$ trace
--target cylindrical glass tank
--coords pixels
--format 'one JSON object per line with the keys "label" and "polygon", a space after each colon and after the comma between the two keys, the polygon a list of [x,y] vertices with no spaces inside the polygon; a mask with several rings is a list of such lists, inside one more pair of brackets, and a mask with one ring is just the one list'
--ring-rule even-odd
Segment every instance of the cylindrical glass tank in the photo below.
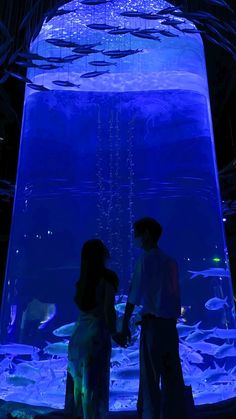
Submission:
{"label": "cylindrical glass tank", "polygon": [[[236,391],[235,345],[236,334],[231,283],[221,213],[203,44],[199,34],[182,32],[183,29],[195,29],[193,24],[173,14],[163,14],[157,20],[157,12],[171,5],[163,1],[135,0],[116,0],[102,4],[82,4],[75,0],[63,8],[73,12],[52,18],[44,24],[40,34],[32,45],[32,51],[46,60],[35,59],[27,74],[34,85],[45,86],[48,90],[35,86],[26,89],[25,104],[16,193],[4,295],[1,327],[0,366],[1,398],[62,408],[64,404],[67,346],[72,328],[70,324],[76,320],[78,313],[73,301],[74,286],[79,274],[80,250],[84,241],[95,236],[101,238],[108,246],[112,257],[110,265],[119,275],[120,285],[117,307],[118,317],[122,316],[123,305],[118,304],[125,300],[137,252],[133,246],[132,225],[134,220],[143,216],[153,216],[162,223],[164,231],[160,246],[175,257],[179,263],[182,294],[182,315],[178,325],[182,365],[186,384],[191,384],[196,404],[211,403],[233,397]],[[134,325],[132,345],[127,349],[112,352],[110,410],[135,409],[138,384],[138,346],[139,330]],[[123,16],[122,12],[143,12],[142,16]]]}

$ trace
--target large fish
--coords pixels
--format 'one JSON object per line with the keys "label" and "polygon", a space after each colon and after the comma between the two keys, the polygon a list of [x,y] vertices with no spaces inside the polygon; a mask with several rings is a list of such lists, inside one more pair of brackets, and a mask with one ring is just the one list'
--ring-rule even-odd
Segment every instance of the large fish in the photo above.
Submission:
{"label": "large fish", "polygon": [[15,343],[12,343],[8,344],[0,345],[0,354],[10,354],[15,356],[18,355],[33,355],[39,352],[40,350],[39,348],[29,345]]}
{"label": "large fish", "polygon": [[43,349],[44,353],[52,355],[55,355],[63,357],[67,356],[68,350],[68,342],[58,342],[54,343],[50,343]]}
{"label": "large fish", "polygon": [[77,87],[77,88],[81,86],[77,84],[75,84],[66,80],[55,80],[54,79],[53,84],[63,87]]}
{"label": "large fish", "polygon": [[200,329],[196,331],[195,331],[188,335],[186,339],[185,338],[185,342],[189,343],[193,343],[197,342],[202,341],[211,337],[214,331],[214,329],[212,330],[206,330]]}
{"label": "large fish", "polygon": [[199,322],[193,325],[187,325],[179,323],[177,323],[177,329],[179,337],[183,337],[189,335],[191,332],[199,329],[199,324],[200,326],[201,322],[200,320]]}
{"label": "large fish", "polygon": [[229,306],[227,302],[228,297],[225,297],[224,299],[217,297],[216,297],[209,299],[205,304],[205,308],[209,310],[218,310],[222,309],[226,306],[229,307]]}
{"label": "large fish", "polygon": [[192,279],[198,276],[203,276],[204,278],[211,277],[230,277],[230,273],[229,269],[221,268],[208,268],[210,269],[199,271],[194,271],[188,270],[189,273],[192,273],[192,275],[190,279]]}
{"label": "large fish", "polygon": [[16,386],[21,386],[23,387],[34,384],[37,382],[34,380],[23,376],[13,375],[9,375],[7,376],[6,377],[6,382],[9,384]]}
{"label": "large fish", "polygon": [[202,353],[208,354],[210,355],[214,355],[217,350],[219,349],[219,345],[216,345],[212,343],[202,341],[196,342],[189,342],[188,340],[188,345],[192,346],[195,349],[193,350],[199,351]]}
{"label": "large fish", "polygon": [[49,91],[49,89],[42,85],[37,84],[33,83],[28,83],[27,86],[32,89],[38,91]]}
{"label": "large fish", "polygon": [[214,335],[212,336],[222,339],[236,339],[236,330],[235,328],[231,329],[226,329],[216,328],[214,331]]}
{"label": "large fish", "polygon": [[229,344],[225,343],[224,344],[220,346],[218,350],[216,352],[214,356],[219,359],[229,357],[235,357],[236,359],[236,348],[234,342],[233,344]]}
{"label": "large fish", "polygon": [[62,337],[67,337],[72,335],[74,331],[76,326],[76,322],[71,322],[73,323],[66,324],[56,329],[52,332],[55,336]]}

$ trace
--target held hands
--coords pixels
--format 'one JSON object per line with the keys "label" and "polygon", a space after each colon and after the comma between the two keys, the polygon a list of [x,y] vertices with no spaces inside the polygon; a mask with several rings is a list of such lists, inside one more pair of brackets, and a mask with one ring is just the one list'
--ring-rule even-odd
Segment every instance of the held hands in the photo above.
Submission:
{"label": "held hands", "polygon": [[130,345],[131,341],[131,334],[130,330],[128,326],[124,327],[123,327],[122,331],[117,333],[113,335],[112,334],[112,338],[119,346],[127,348],[129,342]]}

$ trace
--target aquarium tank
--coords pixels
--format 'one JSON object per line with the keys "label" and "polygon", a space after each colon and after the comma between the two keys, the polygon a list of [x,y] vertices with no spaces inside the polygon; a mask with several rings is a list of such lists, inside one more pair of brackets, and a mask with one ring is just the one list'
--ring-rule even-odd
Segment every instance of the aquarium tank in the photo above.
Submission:
{"label": "aquarium tank", "polygon": [[[181,11],[164,1],[130,0],[90,0],[81,1],[73,0],[62,8],[60,12],[45,19],[40,33],[31,45],[31,52],[21,54],[21,61],[27,61],[29,82],[26,88],[18,171],[1,319],[0,369],[1,399],[57,408],[64,408],[68,342],[79,314],[73,298],[80,269],[80,251],[85,240],[101,237],[112,255],[108,266],[118,274],[120,284],[116,299],[117,320],[120,325],[136,258],[140,255],[133,242],[133,222],[140,217],[153,216],[164,226],[160,247],[175,258],[179,263],[182,303],[182,311],[177,325],[180,341],[180,352],[185,383],[192,386],[195,405],[214,403],[236,396],[235,313],[221,209],[203,42],[193,23],[181,17]],[[112,348],[110,380],[110,410],[136,410],[139,369],[138,351],[140,327],[134,324],[140,307],[136,307],[131,323],[132,341],[127,349]]]}

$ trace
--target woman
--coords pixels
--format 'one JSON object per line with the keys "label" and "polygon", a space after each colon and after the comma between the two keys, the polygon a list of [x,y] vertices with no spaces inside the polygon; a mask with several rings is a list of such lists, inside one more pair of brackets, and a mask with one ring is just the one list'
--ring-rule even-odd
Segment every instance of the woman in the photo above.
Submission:
{"label": "woman", "polygon": [[109,383],[110,367],[111,345],[111,336],[118,344],[122,345],[122,339],[116,331],[116,314],[114,306],[115,298],[115,294],[118,288],[118,278],[116,274],[105,266],[106,260],[110,257],[107,249],[101,240],[95,239],[84,243],[81,254],[81,265],[80,278],[76,285],[76,290],[75,301],[80,311],[78,322],[69,343],[68,358],[68,380],[67,387],[72,376],[74,387],[74,417],[86,419],[103,419],[107,417],[109,409]]}

